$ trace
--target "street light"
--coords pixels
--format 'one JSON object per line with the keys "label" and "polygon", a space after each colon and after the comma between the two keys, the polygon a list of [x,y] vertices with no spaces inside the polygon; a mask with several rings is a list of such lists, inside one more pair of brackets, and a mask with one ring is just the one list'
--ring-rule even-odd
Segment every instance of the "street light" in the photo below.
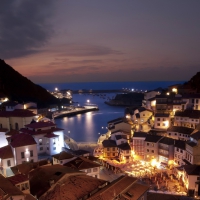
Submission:
{"label": "street light", "polygon": [[90,103],[90,100],[87,100],[87,103]]}

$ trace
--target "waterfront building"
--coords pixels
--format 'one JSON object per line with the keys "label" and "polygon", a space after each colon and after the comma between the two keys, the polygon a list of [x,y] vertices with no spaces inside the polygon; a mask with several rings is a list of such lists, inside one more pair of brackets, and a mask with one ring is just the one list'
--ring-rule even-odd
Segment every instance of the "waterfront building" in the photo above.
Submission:
{"label": "waterfront building", "polygon": [[105,140],[102,142],[103,148],[103,157],[111,159],[114,158],[119,157],[119,150],[115,140]]}
{"label": "waterfront building", "polygon": [[122,161],[128,162],[132,161],[131,153],[131,149],[130,145],[126,142],[127,143],[122,143],[118,145],[119,153],[119,160]]}
{"label": "waterfront building", "polygon": [[180,126],[172,126],[168,128],[167,131],[167,137],[173,138],[173,139],[186,141],[189,140],[190,135],[195,131],[193,128],[184,127]]}
{"label": "waterfront building", "polygon": [[33,136],[37,144],[37,148],[38,154],[47,153],[45,154],[52,155],[57,154],[61,152],[62,151],[62,147],[64,147],[64,136],[63,129],[57,128],[55,124],[53,122],[49,121],[47,122],[38,122],[32,123],[25,125],[25,128],[21,129],[20,132],[27,133],[28,133]]}
{"label": "waterfront building", "polygon": [[166,130],[171,124],[171,119],[169,114],[161,113],[156,113],[154,116],[154,128],[157,129],[162,129]]}
{"label": "waterfront building", "polygon": [[186,110],[182,111],[178,111],[175,113],[174,122],[174,126],[180,126],[187,127],[195,129],[200,122],[200,110]]}
{"label": "waterfront building", "polygon": [[134,134],[132,140],[132,147],[134,159],[144,159],[145,157],[145,147],[144,149],[145,144],[144,142],[146,138],[147,134],[146,132],[134,132]]}
{"label": "waterfront building", "polygon": [[119,144],[128,142],[129,144],[130,140],[130,132],[128,132],[121,130],[117,130],[111,133],[110,138],[111,140],[115,140],[117,145],[119,145]]}
{"label": "waterfront building", "polygon": [[182,95],[182,99],[185,103],[185,105],[184,109],[187,109],[200,110],[200,94],[184,94]]}
{"label": "waterfront building", "polygon": [[162,136],[152,135],[150,135],[148,134],[145,139],[144,142],[144,148],[145,156],[144,156],[146,161],[152,161],[150,160],[154,159],[158,161],[158,143],[162,138]]}

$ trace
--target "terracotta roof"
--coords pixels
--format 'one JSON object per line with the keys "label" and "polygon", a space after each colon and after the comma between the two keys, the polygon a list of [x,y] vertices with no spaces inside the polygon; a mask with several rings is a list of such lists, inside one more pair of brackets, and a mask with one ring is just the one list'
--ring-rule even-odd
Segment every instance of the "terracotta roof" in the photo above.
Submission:
{"label": "terracotta roof", "polygon": [[147,135],[145,139],[146,142],[152,142],[157,143],[162,137],[163,136],[151,135]]}
{"label": "terracotta roof", "polygon": [[0,113],[0,117],[32,117],[36,115],[31,111],[27,110],[20,109],[22,110],[7,111],[1,111]]}
{"label": "terracotta roof", "polygon": [[3,159],[13,158],[14,157],[11,146],[9,145],[5,146],[0,148],[0,158]]}
{"label": "terracotta roof", "polygon": [[131,148],[129,144],[127,143],[123,143],[119,145],[118,144],[118,148],[122,150],[131,150]]}
{"label": "terracotta roof", "polygon": [[149,187],[149,186],[136,183],[134,183],[131,187],[124,192],[123,193],[121,196],[122,197],[118,199],[120,200],[124,200],[128,198],[130,200],[137,200],[148,191]]}
{"label": "terracotta roof", "polygon": [[125,135],[115,135],[116,140],[123,139],[127,139],[127,136]]}
{"label": "terracotta roof", "polygon": [[29,180],[27,175],[19,174],[9,177],[6,178],[14,185],[16,185],[16,184],[24,182]]}
{"label": "terracotta roof", "polygon": [[171,138],[167,137],[163,137],[159,142],[160,143],[168,145],[174,145],[175,144],[175,140]]}
{"label": "terracotta roof", "polygon": [[114,181],[112,183],[105,187],[89,198],[87,199],[90,200],[107,200],[114,199],[113,197],[114,193],[116,197],[117,196],[125,190],[132,186],[136,181],[138,179],[131,177],[127,176],[123,176]]}
{"label": "terracotta roof", "polygon": [[193,197],[184,196],[176,195],[162,193],[158,193],[148,192],[147,195],[147,200],[193,200]]}
{"label": "terracotta roof", "polygon": [[190,175],[198,175],[199,177],[200,173],[200,165],[184,165],[183,167],[187,174]]}
{"label": "terracotta roof", "polygon": [[37,144],[34,139],[30,134],[23,133],[19,133],[21,134],[18,134],[11,136],[11,140],[10,145],[14,148],[24,146]]}
{"label": "terracotta roof", "polygon": [[19,131],[15,130],[10,130],[10,131],[5,134],[5,135],[10,136],[17,134],[19,134]]}
{"label": "terracotta roof", "polygon": [[0,132],[7,132],[9,130],[6,128],[0,128]]}
{"label": "terracotta roof", "polygon": [[49,133],[44,136],[44,137],[48,138],[52,138],[59,137],[59,136],[53,133]]}
{"label": "terracotta roof", "polygon": [[185,110],[183,111],[176,111],[175,116],[183,117],[187,117],[191,118],[198,119],[200,118],[200,110]]}
{"label": "terracotta roof", "polygon": [[50,121],[46,122],[40,121],[42,122],[38,122],[25,125],[25,127],[35,129],[47,127],[56,126],[56,124],[54,124],[54,123]]}
{"label": "terracotta roof", "polygon": [[139,137],[146,138],[147,134],[146,132],[134,132],[133,137]]}
{"label": "terracotta roof", "polygon": [[43,130],[35,131],[24,128],[20,129],[20,132],[25,133],[27,133],[33,135],[48,134],[55,132],[64,130],[65,129],[57,128],[53,128],[45,130]]}
{"label": "terracotta roof", "polygon": [[102,143],[102,144],[104,148],[107,147],[116,147],[117,146],[115,141],[113,140],[104,140]]}
{"label": "terracotta roof", "polygon": [[93,168],[102,166],[90,160],[83,157],[79,157],[75,159],[69,162],[68,162],[65,164],[63,165],[74,169],[80,170]]}
{"label": "terracotta roof", "polygon": [[148,111],[153,113],[153,111],[144,107],[139,107],[138,110],[139,112]]}
{"label": "terracotta roof", "polygon": [[199,139],[200,141],[200,131],[196,132],[189,136],[192,138],[193,138],[198,141]]}
{"label": "terracotta roof", "polygon": [[194,129],[186,127],[178,126],[172,126],[168,128],[167,131],[170,132],[168,131],[172,132],[176,132],[190,135],[194,130]]}
{"label": "terracotta roof", "polygon": [[[101,188],[104,184],[105,186],[106,181],[95,178],[90,176],[84,175],[72,175],[68,177],[63,182],[63,184],[62,185],[58,184],[51,190],[47,192],[44,196],[40,197],[40,200],[76,200],[81,199],[84,197],[90,196],[88,195],[96,190],[100,190],[97,188]],[[88,198],[83,198],[86,199]]]}
{"label": "terracotta roof", "polygon": [[4,194],[8,194],[10,196],[22,195],[24,196],[23,192],[21,191],[16,187],[8,180],[0,174],[0,189],[4,191]]}
{"label": "terracotta roof", "polygon": [[169,117],[169,114],[161,113],[157,113],[156,112],[155,117]]}
{"label": "terracotta roof", "polygon": [[41,160],[37,162],[27,162],[17,165],[13,167],[11,167],[12,172],[15,174],[15,175],[20,173],[21,174],[28,175],[31,170],[34,169],[38,168],[39,167],[44,165],[48,165],[49,164],[47,160]]}
{"label": "terracotta roof", "polygon": [[53,180],[54,182],[55,183],[61,179],[61,178],[67,174],[68,176],[73,175],[81,175],[85,173],[83,172],[77,171],[65,166],[59,165],[52,165],[50,166],[42,166],[37,168],[29,173],[30,184],[30,188],[31,194],[35,196],[36,194],[37,198],[38,198],[47,191],[49,190],[50,186],[50,181]]}
{"label": "terracotta roof", "polygon": [[63,151],[58,154],[53,155],[52,157],[53,157],[59,160],[70,159],[74,157],[73,155],[68,153],[64,151]]}

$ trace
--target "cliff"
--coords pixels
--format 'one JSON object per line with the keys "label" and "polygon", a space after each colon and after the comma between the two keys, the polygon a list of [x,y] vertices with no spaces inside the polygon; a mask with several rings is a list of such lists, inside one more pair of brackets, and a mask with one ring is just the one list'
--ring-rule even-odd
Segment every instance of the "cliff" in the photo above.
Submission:
{"label": "cliff", "polygon": [[197,72],[196,75],[193,76],[188,82],[184,83],[183,87],[184,86],[185,87],[189,87],[194,90],[198,93],[200,93],[200,72]]}
{"label": "cliff", "polygon": [[52,104],[59,104],[59,100],[49,93],[47,90],[40,86],[35,84],[25,77],[16,71],[10,66],[0,59],[0,93],[2,93],[6,95],[10,100],[17,101],[20,103],[31,101],[37,103],[38,107],[47,107]]}

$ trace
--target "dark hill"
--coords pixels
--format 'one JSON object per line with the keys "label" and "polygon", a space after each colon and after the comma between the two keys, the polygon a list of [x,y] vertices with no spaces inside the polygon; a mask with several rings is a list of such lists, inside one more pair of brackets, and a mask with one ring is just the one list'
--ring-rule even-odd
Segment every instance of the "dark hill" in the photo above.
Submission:
{"label": "dark hill", "polygon": [[52,104],[59,104],[59,100],[49,93],[47,90],[40,86],[35,84],[25,77],[23,76],[12,68],[12,67],[8,65],[4,62],[5,61],[0,59],[0,93],[2,93],[6,95],[10,100],[17,101],[21,103],[29,101],[36,102],[39,108],[44,107],[46,107]]}
{"label": "dark hill", "polygon": [[193,76],[188,82],[184,83],[184,86],[190,87],[194,90],[199,93],[200,91],[200,72],[197,72],[196,75]]}

